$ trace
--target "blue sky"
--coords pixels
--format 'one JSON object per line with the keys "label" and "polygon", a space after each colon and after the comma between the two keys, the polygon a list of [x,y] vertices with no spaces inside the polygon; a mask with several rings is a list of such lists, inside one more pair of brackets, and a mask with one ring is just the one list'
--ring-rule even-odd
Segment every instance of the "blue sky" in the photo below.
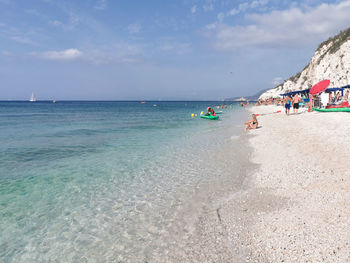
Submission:
{"label": "blue sky", "polygon": [[166,99],[216,99],[253,94],[260,90],[270,88],[299,71],[308,63],[319,43],[350,26],[350,1],[328,1],[308,0],[300,1],[266,0],[235,1],[221,0],[75,0],[0,0],[0,99],[28,99],[33,91],[38,99],[92,99],[101,100]]}

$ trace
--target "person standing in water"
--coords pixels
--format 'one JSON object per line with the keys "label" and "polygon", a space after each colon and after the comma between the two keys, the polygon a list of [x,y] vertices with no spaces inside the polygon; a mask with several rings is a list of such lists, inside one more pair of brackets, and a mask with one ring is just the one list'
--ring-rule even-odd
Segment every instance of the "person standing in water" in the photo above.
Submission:
{"label": "person standing in water", "polygon": [[288,96],[287,95],[284,99],[285,112],[287,116],[288,115],[289,115],[292,102],[291,98]]}

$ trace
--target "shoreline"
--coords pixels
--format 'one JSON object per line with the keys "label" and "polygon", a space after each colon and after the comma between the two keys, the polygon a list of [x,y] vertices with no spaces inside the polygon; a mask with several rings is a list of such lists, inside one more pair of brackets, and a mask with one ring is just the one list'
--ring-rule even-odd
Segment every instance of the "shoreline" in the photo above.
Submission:
{"label": "shoreline", "polygon": [[[260,167],[253,174],[250,191],[256,193],[258,197],[251,196],[246,199],[247,203],[260,202],[260,211],[251,213],[254,218],[247,230],[248,234],[246,240],[249,244],[249,262],[350,262],[350,229],[350,181],[346,163],[350,156],[350,140],[347,136],[347,132],[350,128],[350,116],[346,113],[302,113],[295,115],[286,116],[282,107],[272,106],[254,106],[248,110],[253,113],[267,114],[258,118],[260,129],[249,131],[250,136],[249,141],[253,149],[251,160]],[[268,114],[278,110],[283,110],[278,114]],[[249,205],[244,209],[250,209]]]}

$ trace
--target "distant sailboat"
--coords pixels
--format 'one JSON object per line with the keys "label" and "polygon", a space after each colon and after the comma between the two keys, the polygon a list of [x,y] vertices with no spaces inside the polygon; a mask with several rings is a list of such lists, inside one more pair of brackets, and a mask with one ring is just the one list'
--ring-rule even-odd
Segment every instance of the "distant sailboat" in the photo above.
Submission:
{"label": "distant sailboat", "polygon": [[34,94],[33,91],[31,97],[29,101],[31,102],[35,102],[36,100],[35,96],[34,98]]}

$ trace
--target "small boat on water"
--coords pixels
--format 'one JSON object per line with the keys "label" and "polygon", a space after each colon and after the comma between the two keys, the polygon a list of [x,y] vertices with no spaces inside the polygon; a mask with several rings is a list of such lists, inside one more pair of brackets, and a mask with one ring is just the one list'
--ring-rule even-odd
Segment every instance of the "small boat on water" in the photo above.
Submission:
{"label": "small boat on water", "polygon": [[205,115],[200,115],[200,118],[208,119],[213,120],[218,120],[219,118],[219,116]]}
{"label": "small boat on water", "polygon": [[34,98],[34,93],[32,92],[31,98],[28,100],[31,102],[35,102],[36,100],[35,96]]}

